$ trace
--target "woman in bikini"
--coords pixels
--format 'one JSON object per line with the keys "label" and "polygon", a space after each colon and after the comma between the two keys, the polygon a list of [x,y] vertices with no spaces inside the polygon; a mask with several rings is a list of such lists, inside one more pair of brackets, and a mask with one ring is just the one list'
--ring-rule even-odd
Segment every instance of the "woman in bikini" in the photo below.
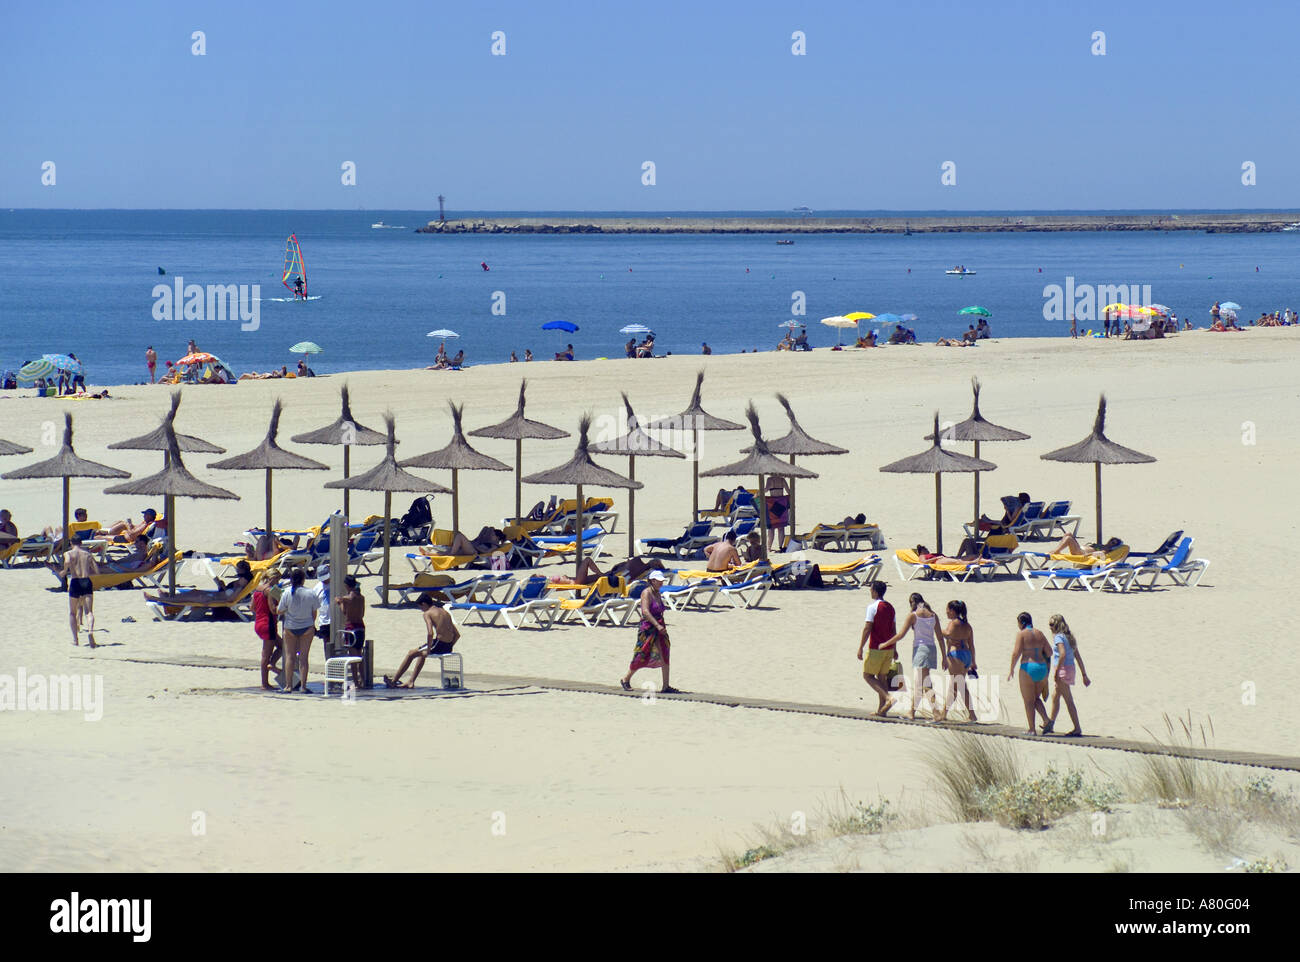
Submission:
{"label": "woman in bikini", "polygon": [[[914,634],[912,665],[914,671],[912,696],[910,701],[909,718],[915,720],[917,703],[925,697],[925,684],[929,677],[930,670],[938,667],[938,652],[936,634],[938,618],[920,593],[912,593],[909,598],[910,610],[894,635],[887,644],[896,646],[911,629]],[[932,692],[930,708],[932,717],[938,712]]]}
{"label": "woman in bikini", "polygon": [[1043,726],[1042,734],[1052,733],[1063,698],[1074,728],[1066,736],[1075,737],[1083,735],[1072,693],[1076,677],[1076,662],[1085,686],[1090,686],[1090,681],[1077,646],[1077,642],[1063,616],[1055,613],[1048,622],[1053,634],[1053,651],[1050,674],[1054,681],[1051,712],[1048,722]]}
{"label": "woman in bikini", "polygon": [[1024,706],[1028,725],[1027,734],[1036,735],[1035,714],[1041,715],[1045,724],[1050,722],[1041,696],[1042,688],[1048,678],[1051,649],[1043,633],[1034,627],[1029,613],[1022,612],[1016,617],[1019,628],[1016,636],[1007,681],[1012,681],[1017,674],[1016,667],[1019,662],[1018,683]]}
{"label": "woman in bikini", "polygon": [[969,721],[974,721],[976,716],[967,682],[968,677],[977,672],[973,631],[967,619],[967,608],[964,602],[955,600],[948,602],[946,610],[949,621],[941,633],[944,645],[944,662],[949,675],[949,688],[942,712],[936,714],[935,721],[946,721],[959,692],[963,695]]}

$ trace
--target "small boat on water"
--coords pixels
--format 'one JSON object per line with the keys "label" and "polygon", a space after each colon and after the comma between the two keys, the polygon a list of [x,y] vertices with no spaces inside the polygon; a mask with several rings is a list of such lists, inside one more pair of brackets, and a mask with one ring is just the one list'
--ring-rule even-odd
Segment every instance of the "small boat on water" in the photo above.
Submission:
{"label": "small boat on water", "polygon": [[1281,229],[1286,232],[1293,232],[1300,231],[1300,223],[1293,223]]}
{"label": "small boat on water", "polygon": [[790,245],[794,244],[794,240],[790,239],[778,239],[775,244],[782,245]]}
{"label": "small boat on water", "polygon": [[383,229],[386,225],[381,221],[374,223],[371,226],[372,229]]}
{"label": "small boat on water", "polygon": [[973,270],[966,269],[965,267],[958,267],[945,271],[946,275],[966,276],[974,276],[977,272]]}

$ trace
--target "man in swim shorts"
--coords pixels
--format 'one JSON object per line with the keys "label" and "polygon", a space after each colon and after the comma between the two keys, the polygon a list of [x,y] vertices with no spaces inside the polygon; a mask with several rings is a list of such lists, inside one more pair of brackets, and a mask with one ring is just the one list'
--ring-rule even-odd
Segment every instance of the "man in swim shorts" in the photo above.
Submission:
{"label": "man in swim shorts", "polygon": [[84,620],[87,624],[89,647],[97,647],[94,639],[93,588],[91,576],[98,573],[96,563],[91,555],[79,544],[74,543],[66,554],[60,575],[67,579],[69,599],[70,624],[73,636],[73,645],[79,645],[79,633]]}
{"label": "man in swim shorts", "polygon": [[[878,580],[870,584],[871,602],[867,608],[864,628],[861,635],[857,658],[863,662],[863,678],[878,696],[879,704],[876,714],[884,717],[893,705],[894,699],[889,695],[888,674],[896,655],[895,647],[889,643],[896,631],[894,610],[891,604],[883,599],[888,585]],[[864,660],[864,647],[868,653]]]}
{"label": "man in swim shorts", "polygon": [[[460,636],[459,630],[446,610],[443,601],[437,600],[428,592],[421,594],[417,602],[422,612],[426,633],[426,643],[408,652],[394,677],[384,676],[385,685],[390,688],[413,688],[428,656],[451,653]],[[401,680],[402,676],[413,661],[417,662],[410,682],[404,684]]]}

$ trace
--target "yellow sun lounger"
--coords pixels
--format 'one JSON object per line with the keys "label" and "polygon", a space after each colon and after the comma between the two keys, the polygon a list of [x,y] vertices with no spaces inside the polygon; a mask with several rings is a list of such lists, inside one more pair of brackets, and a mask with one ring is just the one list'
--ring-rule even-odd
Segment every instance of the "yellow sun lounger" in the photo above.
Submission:
{"label": "yellow sun lounger", "polygon": [[[137,581],[142,582],[141,587],[149,587],[162,591],[160,576],[168,570],[167,558],[164,556],[156,559],[154,564],[148,568],[122,572],[112,571],[104,571],[91,577],[92,585],[95,591],[127,586]],[[184,553],[178,550],[175,554],[175,562],[180,565]]]}
{"label": "yellow sun lounger", "polygon": [[973,577],[990,575],[995,567],[992,562],[980,559],[970,562],[935,562],[923,560],[913,549],[896,549],[895,554],[895,563],[901,578],[906,581],[919,577],[937,573],[946,575],[952,581],[963,582]]}
{"label": "yellow sun lounger", "polygon": [[227,600],[207,600],[187,602],[183,593],[175,596],[145,594],[145,602],[158,620],[183,620],[191,613],[202,614],[219,609],[226,609],[235,613],[244,622],[252,620],[251,600],[253,592],[259,589],[264,582],[273,584],[279,574],[259,569],[239,593]]}
{"label": "yellow sun lounger", "polygon": [[1065,563],[1073,567],[1083,568],[1096,567],[1113,564],[1123,560],[1128,556],[1130,549],[1128,545],[1122,545],[1109,552],[1102,558],[1098,558],[1087,555],[1077,555],[1065,553],[1052,554],[1047,557],[1052,561]]}

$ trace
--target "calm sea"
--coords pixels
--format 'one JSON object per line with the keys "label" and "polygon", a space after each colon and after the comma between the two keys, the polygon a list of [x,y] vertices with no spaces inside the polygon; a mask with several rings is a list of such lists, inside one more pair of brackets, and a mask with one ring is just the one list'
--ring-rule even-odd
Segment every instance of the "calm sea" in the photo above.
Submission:
{"label": "calm sea", "polygon": [[[74,352],[85,362],[90,384],[128,384],[146,378],[143,353],[152,343],[161,359],[179,359],[191,337],[238,373],[297,363],[287,348],[308,339],[325,349],[312,363],[319,373],[431,364],[438,343],[425,333],[445,327],[461,334],[449,347],[464,349],[470,364],[503,362],[512,349],[547,359],[571,341],[579,358],[622,356],[623,325],[641,322],[656,331],[659,352],[698,353],[706,340],[717,354],[774,347],[801,296],[814,346],[834,345],[837,333],[817,320],[852,311],[915,313],[919,339],[958,334],[967,327],[960,309],[977,304],[991,311],[994,336],[1064,335],[1069,324],[1044,320],[1046,285],[1150,285],[1152,298],[1203,325],[1214,300],[1239,302],[1243,320],[1274,309],[1300,306],[1300,232],[1244,235],[1175,233],[950,234],[901,236],[801,235],[793,245],[777,245],[775,236],[437,236],[412,233],[430,218],[428,211],[17,211],[0,211],[0,368],[12,368],[44,352]],[[179,276],[188,284],[261,285],[258,330],[244,332],[239,321],[156,320],[154,288]],[[280,281],[285,239],[296,232],[306,261],[312,302],[293,303]],[[556,319],[580,326],[573,336],[540,329]],[[973,278],[944,275],[956,263],[978,272]],[[403,229],[372,229],[377,220]]]}

